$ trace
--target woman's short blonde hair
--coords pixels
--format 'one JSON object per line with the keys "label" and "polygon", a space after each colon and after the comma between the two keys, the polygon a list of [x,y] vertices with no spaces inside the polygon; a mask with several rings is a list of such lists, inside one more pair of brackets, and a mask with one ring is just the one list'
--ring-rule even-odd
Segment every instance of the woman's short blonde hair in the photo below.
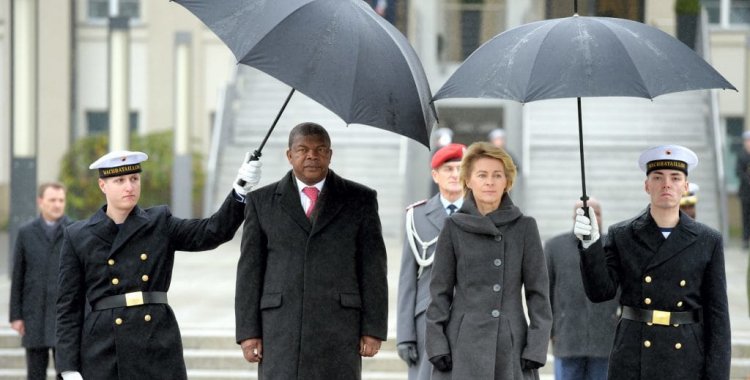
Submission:
{"label": "woman's short blonde hair", "polygon": [[460,180],[465,192],[469,190],[467,185],[470,178],[473,165],[479,158],[491,158],[499,160],[503,164],[505,174],[507,178],[507,183],[504,191],[507,192],[511,190],[516,176],[517,170],[512,158],[506,151],[488,142],[475,142],[468,147],[461,162],[460,173]]}

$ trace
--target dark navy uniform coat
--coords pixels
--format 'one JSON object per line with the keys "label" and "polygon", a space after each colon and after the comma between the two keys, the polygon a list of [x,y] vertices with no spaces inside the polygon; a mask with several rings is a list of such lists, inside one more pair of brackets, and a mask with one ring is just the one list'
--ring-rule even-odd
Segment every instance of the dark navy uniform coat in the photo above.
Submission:
{"label": "dark navy uniform coat", "polygon": [[[80,371],[85,380],[106,379],[186,379],[186,374],[180,332],[172,309],[167,304],[150,304],[93,311],[84,316],[85,303],[93,305],[104,297],[138,291],[168,291],[171,280],[175,251],[195,251],[212,249],[232,238],[243,219],[244,204],[237,201],[230,194],[215,214],[205,219],[183,219],[172,216],[166,205],[143,209],[136,206],[118,231],[118,226],[105,214],[106,205],[89,219],[74,223],[66,229],[61,255],[57,320],[57,338],[56,363],[58,371]],[[201,294],[195,294],[195,302],[200,302]]]}
{"label": "dark navy uniform coat", "polygon": [[59,254],[63,239],[63,228],[71,222],[66,216],[59,220],[59,227],[54,237],[50,239],[47,235],[41,215],[23,226],[19,230],[14,249],[14,261],[10,300],[10,321],[19,320],[24,320],[25,334],[22,338],[22,345],[27,348],[35,348],[54,347],[55,341],[55,305],[57,297],[57,284],[59,264]]}
{"label": "dark navy uniform coat", "polygon": [[387,335],[388,303],[386,257],[375,191],[340,177],[330,169],[314,210],[312,222],[305,216],[294,176],[291,171],[279,181],[248,194],[242,241],[242,251],[238,266],[235,302],[237,342],[252,338],[263,338],[263,357],[259,367],[259,378],[266,380],[355,380],[361,378],[361,358],[358,353],[359,337],[367,335],[385,340]]}
{"label": "dark navy uniform coat", "polygon": [[587,296],[594,302],[605,301],[615,296],[617,288],[621,288],[620,304],[643,309],[677,312],[701,309],[703,315],[701,323],[662,326],[624,319],[618,325],[610,358],[609,379],[638,380],[666,379],[685,380],[689,379],[718,380],[729,379],[731,340],[722,239],[718,232],[692,219],[681,211],[679,222],[666,240],[647,209],[634,219],[611,226],[605,244],[600,240],[581,252],[582,275]]}

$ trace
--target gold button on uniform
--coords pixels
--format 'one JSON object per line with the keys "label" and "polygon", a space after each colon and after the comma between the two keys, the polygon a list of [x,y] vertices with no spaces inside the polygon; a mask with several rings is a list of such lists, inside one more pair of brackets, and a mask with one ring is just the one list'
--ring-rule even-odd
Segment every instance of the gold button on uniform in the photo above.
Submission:
{"label": "gold button on uniform", "polygon": [[644,279],[646,283],[651,283],[652,281],[652,280],[651,276],[646,276]]}
{"label": "gold button on uniform", "polygon": [[111,281],[112,284],[115,285],[119,284],[119,279],[117,278],[113,278]]}
{"label": "gold button on uniform", "polygon": [[146,253],[142,253],[140,256],[140,259],[143,261],[147,260],[148,257]]}
{"label": "gold button on uniform", "polygon": [[151,320],[151,318],[150,314],[146,314],[144,317],[144,319],[146,322],[150,322]]}
{"label": "gold button on uniform", "polygon": [[644,303],[648,305],[651,304],[652,300],[649,298],[645,298]]}
{"label": "gold button on uniform", "polygon": [[684,287],[686,286],[686,282],[685,280],[681,280],[679,284],[680,284],[680,287]]}
{"label": "gold button on uniform", "polygon": [[115,320],[115,324],[117,325],[121,325],[123,322],[124,321],[120,318],[116,318]]}
{"label": "gold button on uniform", "polygon": [[683,306],[683,302],[681,301],[680,300],[677,304],[677,307],[681,307]]}
{"label": "gold button on uniform", "polygon": [[115,264],[115,260],[113,259],[109,259],[107,262],[109,266],[113,266]]}
{"label": "gold button on uniform", "polygon": [[145,282],[147,282],[149,280],[149,276],[147,275],[143,275],[142,277],[142,281]]}
{"label": "gold button on uniform", "polygon": [[647,340],[642,343],[645,345],[643,346],[647,348],[651,347],[651,342],[648,340]]}
{"label": "gold button on uniform", "polygon": [[678,350],[682,348],[682,347],[681,343],[676,343],[674,347]]}

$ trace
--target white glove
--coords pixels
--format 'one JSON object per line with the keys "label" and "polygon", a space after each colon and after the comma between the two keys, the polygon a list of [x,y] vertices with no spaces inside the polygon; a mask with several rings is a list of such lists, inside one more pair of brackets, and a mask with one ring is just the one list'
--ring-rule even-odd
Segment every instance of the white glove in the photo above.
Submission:
{"label": "white glove", "polygon": [[76,371],[65,371],[61,373],[63,380],[83,380],[83,379],[80,373]]}
{"label": "white glove", "polygon": [[[258,184],[261,178],[261,169],[262,163],[256,160],[247,162],[251,153],[248,152],[245,157],[243,163],[239,169],[238,174],[234,182],[233,187],[235,191],[238,195],[245,196],[252,188]],[[244,181],[244,185],[240,185],[240,181]]]}
{"label": "white glove", "polygon": [[[584,216],[584,212],[583,208],[578,208],[576,211],[576,217],[573,231],[577,238],[581,241],[583,248],[587,248],[597,241],[600,237],[599,229],[594,210],[590,207],[587,207],[589,211],[589,217]],[[590,236],[590,240],[583,240],[583,236]]]}

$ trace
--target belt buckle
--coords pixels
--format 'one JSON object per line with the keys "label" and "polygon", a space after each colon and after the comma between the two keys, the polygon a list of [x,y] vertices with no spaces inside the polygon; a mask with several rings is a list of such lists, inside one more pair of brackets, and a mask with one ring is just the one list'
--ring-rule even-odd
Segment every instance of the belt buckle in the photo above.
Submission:
{"label": "belt buckle", "polygon": [[127,307],[142,305],[144,304],[143,294],[142,290],[137,292],[133,292],[127,293],[125,294],[126,304]]}
{"label": "belt buckle", "polygon": [[667,311],[653,310],[652,313],[652,318],[651,322],[654,324],[659,325],[663,325],[667,326],[671,324],[670,323],[671,313]]}

